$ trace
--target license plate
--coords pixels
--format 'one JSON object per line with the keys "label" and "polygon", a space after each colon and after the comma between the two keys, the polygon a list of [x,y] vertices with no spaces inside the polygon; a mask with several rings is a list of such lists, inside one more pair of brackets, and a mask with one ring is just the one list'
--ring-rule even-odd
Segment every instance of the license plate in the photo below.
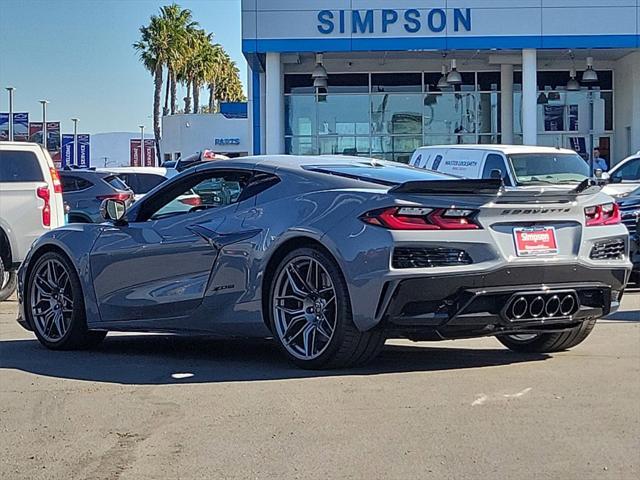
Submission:
{"label": "license plate", "polygon": [[558,254],[558,249],[554,227],[535,227],[531,228],[514,228],[514,237],[517,255],[522,256],[553,255]]}

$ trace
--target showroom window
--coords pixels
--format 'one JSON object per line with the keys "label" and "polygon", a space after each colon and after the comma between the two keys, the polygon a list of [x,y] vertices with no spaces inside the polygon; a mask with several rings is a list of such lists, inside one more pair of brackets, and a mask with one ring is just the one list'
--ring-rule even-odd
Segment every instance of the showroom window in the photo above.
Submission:
{"label": "showroom window", "polygon": [[[493,144],[501,142],[500,105],[500,71],[485,72],[461,72],[463,83],[441,89],[436,88],[441,72],[361,73],[329,74],[327,92],[316,96],[310,74],[285,74],[285,150],[291,154],[340,154],[359,155],[406,162],[417,147],[424,145],[451,144]],[[612,71],[599,71],[599,84],[573,92],[566,91],[569,71],[538,72],[540,93],[544,93],[545,103],[538,103],[538,128],[542,144],[569,146],[570,135],[583,134],[589,124],[585,116],[590,114],[593,103],[593,130],[607,135],[613,128],[613,110]],[[514,137],[521,142],[521,71],[514,73]]]}

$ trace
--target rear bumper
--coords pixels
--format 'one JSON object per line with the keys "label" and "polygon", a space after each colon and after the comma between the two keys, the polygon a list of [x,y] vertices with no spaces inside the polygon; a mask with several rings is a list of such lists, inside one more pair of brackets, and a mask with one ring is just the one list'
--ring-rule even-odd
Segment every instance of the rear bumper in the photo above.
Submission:
{"label": "rear bumper", "polygon": [[[605,316],[618,309],[629,271],[624,268],[607,269],[565,265],[561,266],[503,268],[488,273],[414,278],[405,279],[390,287],[387,296],[380,301],[384,312],[381,325],[393,335],[430,339],[447,338],[460,338],[516,332],[560,330],[570,327],[581,321]],[[555,307],[566,298],[564,309]]]}

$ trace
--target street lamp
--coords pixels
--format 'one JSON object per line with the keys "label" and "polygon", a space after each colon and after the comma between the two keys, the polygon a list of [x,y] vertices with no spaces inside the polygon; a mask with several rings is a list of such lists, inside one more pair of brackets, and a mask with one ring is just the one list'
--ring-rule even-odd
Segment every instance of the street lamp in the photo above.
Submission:
{"label": "street lamp", "polygon": [[141,166],[145,166],[144,153],[145,153],[144,144],[144,125],[139,125],[140,130],[141,134],[141,156],[140,158]]}
{"label": "street lamp", "polygon": [[15,88],[10,86],[5,88],[8,92],[9,104],[9,141],[13,141],[14,139],[13,116],[13,93],[15,89]]}
{"label": "street lamp", "polygon": [[78,118],[72,118],[73,126],[73,145],[74,151],[73,158],[73,162],[75,165],[79,165],[79,154],[78,156],[79,148],[78,143],[77,128],[77,124],[79,120]]}
{"label": "street lamp", "polygon": [[43,147],[46,151],[47,149],[47,136],[46,113],[46,107],[48,103],[50,103],[48,100],[44,99],[43,100],[39,100],[42,106],[42,141]]}

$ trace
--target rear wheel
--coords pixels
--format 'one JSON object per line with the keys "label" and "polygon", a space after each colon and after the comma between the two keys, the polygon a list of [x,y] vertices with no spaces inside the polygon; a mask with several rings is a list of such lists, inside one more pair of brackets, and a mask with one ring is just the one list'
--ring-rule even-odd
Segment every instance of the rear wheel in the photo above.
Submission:
{"label": "rear wheel", "polygon": [[583,342],[589,335],[595,326],[596,320],[592,319],[583,322],[579,325],[565,332],[515,335],[505,335],[497,336],[497,339],[504,345],[513,351],[529,353],[548,353],[561,351],[569,349]]}
{"label": "rear wheel", "polygon": [[376,330],[361,332],[354,326],[347,286],[338,266],[333,259],[319,248],[298,248],[286,256],[278,266],[270,286],[268,315],[272,332],[282,351],[295,363],[302,368],[315,369],[348,367],[363,364],[371,360],[380,352],[385,340],[383,332]]}
{"label": "rear wheel", "polygon": [[17,274],[14,270],[13,272],[6,271],[2,260],[0,257],[0,301],[4,301],[8,299],[15,291],[17,287]]}
{"label": "rear wheel", "polygon": [[67,258],[57,252],[48,252],[38,258],[27,280],[27,287],[25,297],[25,309],[36,335],[40,342],[48,348],[58,350],[87,348],[98,344],[106,337],[106,331],[89,331],[86,324],[85,309],[81,285],[75,270]]}

